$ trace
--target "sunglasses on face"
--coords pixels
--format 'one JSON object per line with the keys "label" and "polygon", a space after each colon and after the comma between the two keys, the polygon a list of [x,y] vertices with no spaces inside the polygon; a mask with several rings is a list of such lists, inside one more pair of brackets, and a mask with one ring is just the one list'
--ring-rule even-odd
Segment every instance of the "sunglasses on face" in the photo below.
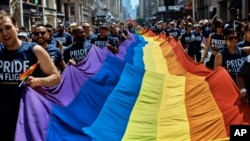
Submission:
{"label": "sunglasses on face", "polygon": [[43,36],[47,33],[44,31],[42,32],[34,32],[34,33],[35,36],[39,36],[41,34]]}
{"label": "sunglasses on face", "polygon": [[46,30],[50,33],[53,31],[51,30]]}
{"label": "sunglasses on face", "polygon": [[233,39],[238,40],[238,37],[236,36],[231,36],[227,38],[229,41],[232,41]]}

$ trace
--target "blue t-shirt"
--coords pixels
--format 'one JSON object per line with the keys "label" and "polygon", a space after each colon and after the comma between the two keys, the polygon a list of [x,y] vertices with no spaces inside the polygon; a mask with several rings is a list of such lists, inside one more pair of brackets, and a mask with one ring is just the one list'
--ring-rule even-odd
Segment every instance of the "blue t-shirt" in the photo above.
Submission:
{"label": "blue t-shirt", "polygon": [[219,52],[221,52],[223,57],[222,62],[222,66],[225,67],[225,68],[235,82],[236,84],[236,76],[237,76],[236,74],[238,73],[241,66],[245,60],[245,58],[247,55],[246,53],[242,51],[238,46],[237,49],[237,50],[235,54],[231,54],[228,50],[228,48],[224,48],[224,49]]}
{"label": "blue t-shirt", "polygon": [[121,39],[119,35],[111,34],[110,33],[109,37],[111,41],[111,45],[114,47],[119,48],[119,46]]}
{"label": "blue t-shirt", "polygon": [[236,45],[239,46],[241,49],[243,47],[250,46],[250,42],[249,42],[245,40],[241,41]]}
{"label": "blue t-shirt", "polygon": [[169,34],[174,38],[177,40],[180,35],[181,35],[179,30],[177,28],[173,29],[170,29],[169,27]]}
{"label": "blue t-shirt", "polygon": [[[6,126],[12,127],[14,132],[15,130],[15,126],[17,119],[20,101],[23,91],[23,85],[19,86],[21,82],[19,75],[21,74],[34,64],[37,63],[38,60],[36,56],[33,51],[34,43],[26,42],[22,42],[21,46],[16,50],[8,50],[4,45],[0,45],[0,91],[1,89],[0,96],[0,125],[1,127]],[[35,72],[33,72],[32,76],[39,76],[39,71],[42,76],[41,72],[36,69]]]}
{"label": "blue t-shirt", "polygon": [[61,33],[58,32],[54,34],[53,37],[54,38],[62,43],[64,47],[67,47],[73,43],[73,39],[71,35],[67,33],[63,32],[64,33]]}
{"label": "blue t-shirt", "polygon": [[250,94],[249,91],[250,93],[250,55],[248,55],[245,60],[244,62],[241,66],[238,73],[239,76],[244,77],[245,83],[245,87],[247,90],[248,94]]}
{"label": "blue t-shirt", "polygon": [[59,42],[61,41],[59,41],[54,38],[53,38],[49,40],[47,40],[48,45],[49,44],[51,44],[55,46],[55,47],[59,47]]}
{"label": "blue t-shirt", "polygon": [[194,35],[192,32],[188,33],[187,32],[185,33],[181,36],[181,43],[184,49],[185,48],[190,47],[190,46],[194,47],[195,36]]}
{"label": "blue t-shirt", "polygon": [[201,50],[201,44],[203,36],[201,33],[199,34],[194,33],[195,38],[194,45],[196,50]]}
{"label": "blue t-shirt", "polygon": [[63,56],[59,48],[55,47],[54,44],[48,44],[48,48],[47,46],[46,50],[51,58],[56,67],[58,67],[60,63],[63,59]]}
{"label": "blue t-shirt", "polygon": [[108,44],[112,44],[112,42],[108,35],[104,37],[101,38],[100,35],[97,35],[95,39],[94,37],[91,41],[92,44],[94,44],[99,47],[102,48],[106,47]]}
{"label": "blue t-shirt", "polygon": [[129,33],[128,32],[127,30],[123,29],[119,29],[119,34],[121,38],[121,42],[125,41],[127,39],[123,37],[122,34],[123,34],[127,37]]}
{"label": "blue t-shirt", "polygon": [[74,59],[77,63],[86,58],[87,55],[92,45],[89,41],[84,41],[83,45],[81,46],[77,46],[76,44],[72,44],[70,47],[65,50],[63,56],[64,56],[64,60],[67,64],[70,59]]}
{"label": "blue t-shirt", "polygon": [[135,30],[133,29],[128,29],[129,32],[135,34]]}
{"label": "blue t-shirt", "polygon": [[224,36],[223,34],[219,35],[215,33],[211,33],[211,49],[215,51],[219,51],[223,49],[225,47],[225,43]]}
{"label": "blue t-shirt", "polygon": [[91,34],[90,33],[88,37],[86,37],[86,40],[90,42],[92,42],[90,41],[94,39],[98,36],[96,34],[92,33]]}

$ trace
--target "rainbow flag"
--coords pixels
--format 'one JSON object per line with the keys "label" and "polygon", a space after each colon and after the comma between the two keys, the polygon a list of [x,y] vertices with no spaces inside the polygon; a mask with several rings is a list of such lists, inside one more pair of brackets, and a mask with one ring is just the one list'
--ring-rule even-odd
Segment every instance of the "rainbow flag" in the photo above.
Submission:
{"label": "rainbow flag", "polygon": [[19,85],[19,87],[23,85],[23,84],[30,75],[32,75],[32,74],[38,65],[39,64],[39,60],[38,62],[29,67],[28,69],[21,74],[19,75],[19,79],[22,81]]}
{"label": "rainbow flag", "polygon": [[21,74],[19,76],[20,80],[24,81],[25,80],[29,77],[27,76],[29,76],[33,73],[37,66],[38,66],[39,62],[36,63],[29,67],[29,69],[28,69]]}
{"label": "rainbow flag", "polygon": [[[139,76],[143,77],[142,85],[138,96],[130,96],[131,92],[126,93],[124,90],[116,89],[110,95],[96,121],[89,127],[82,128],[84,132],[95,140],[215,140],[224,139],[228,140],[230,124],[249,124],[249,108],[238,101],[239,92],[232,80],[225,70],[219,67],[212,71],[208,69],[201,64],[195,63],[185,54],[179,43],[172,39],[168,42],[163,42],[161,37],[153,38],[152,33],[148,32],[143,38],[149,42],[147,46],[143,48],[143,58],[146,72],[142,75],[136,74],[132,77]],[[136,84],[135,80],[128,80],[130,83],[125,86],[129,87]],[[132,104],[127,101],[134,98]],[[122,97],[117,103],[118,96]],[[221,79],[225,83],[218,83]]]}
{"label": "rainbow flag", "polygon": [[[212,140],[229,140],[229,126],[232,124],[250,124],[249,106],[238,101],[239,91],[224,68],[219,67],[214,70],[207,69],[204,65],[194,62],[185,54],[181,44],[172,39],[168,40],[162,35],[155,36],[151,31],[142,31],[140,36],[131,34],[132,40],[126,40],[121,46],[119,54],[115,55],[110,54],[108,51],[92,48],[86,60],[77,66],[67,66],[66,71],[63,75],[63,80],[60,85],[52,89],[46,89],[38,92],[28,87],[26,89],[26,93],[22,99],[20,112],[16,135],[16,140],[97,140],[101,141],[106,140],[112,141],[129,140],[170,140],[203,141]],[[43,91],[48,95],[38,95]]]}

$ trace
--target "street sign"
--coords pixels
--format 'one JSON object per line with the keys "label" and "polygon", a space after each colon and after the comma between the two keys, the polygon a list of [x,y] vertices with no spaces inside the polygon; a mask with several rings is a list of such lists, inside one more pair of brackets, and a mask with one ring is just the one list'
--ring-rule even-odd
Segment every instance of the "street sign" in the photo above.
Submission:
{"label": "street sign", "polygon": [[168,6],[168,10],[180,11],[180,6],[178,5],[174,5],[176,6]]}
{"label": "street sign", "polygon": [[160,6],[159,8],[158,6],[158,11],[161,12],[162,12],[166,11],[166,7],[164,6]]}

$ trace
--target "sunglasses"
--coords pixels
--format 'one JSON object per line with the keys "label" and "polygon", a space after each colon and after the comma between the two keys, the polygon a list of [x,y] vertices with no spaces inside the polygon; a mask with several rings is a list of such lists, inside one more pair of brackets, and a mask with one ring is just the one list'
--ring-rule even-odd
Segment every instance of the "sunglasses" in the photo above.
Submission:
{"label": "sunglasses", "polygon": [[34,33],[35,36],[39,36],[41,34],[43,36],[47,33],[44,31],[42,32],[34,32]]}
{"label": "sunglasses", "polygon": [[46,30],[50,33],[53,31],[51,30]]}
{"label": "sunglasses", "polygon": [[238,40],[238,37],[236,36],[231,36],[227,38],[229,41],[232,41],[233,39]]}

